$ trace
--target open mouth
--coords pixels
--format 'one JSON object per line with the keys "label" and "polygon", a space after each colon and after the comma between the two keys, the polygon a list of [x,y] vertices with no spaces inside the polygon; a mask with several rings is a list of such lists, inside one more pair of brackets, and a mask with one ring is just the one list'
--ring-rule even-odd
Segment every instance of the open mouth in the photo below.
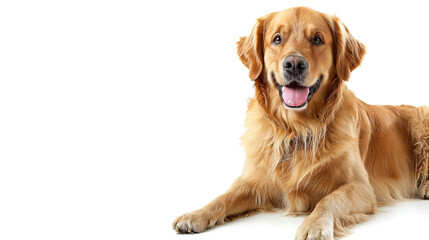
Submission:
{"label": "open mouth", "polygon": [[287,108],[293,108],[298,109],[304,107],[318,89],[320,87],[323,76],[322,74],[318,79],[315,84],[309,87],[302,86],[299,82],[294,81],[286,85],[282,85],[278,84],[274,78],[275,87],[276,86],[279,92],[280,97]]}

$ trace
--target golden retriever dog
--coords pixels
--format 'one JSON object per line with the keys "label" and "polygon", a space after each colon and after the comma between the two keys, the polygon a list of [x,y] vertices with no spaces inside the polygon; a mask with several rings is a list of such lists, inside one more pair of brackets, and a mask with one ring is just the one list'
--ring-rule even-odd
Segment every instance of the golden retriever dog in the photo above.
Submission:
{"label": "golden retriever dog", "polygon": [[291,215],[309,214],[296,232],[295,239],[330,239],[347,234],[347,229],[352,225],[363,221],[376,212],[377,206],[398,200],[412,197],[429,198],[428,162],[429,158],[429,107],[369,105],[360,100],[347,88],[345,83],[354,69],[359,66],[365,53],[365,46],[353,36],[339,18],[302,7],[272,13],[258,19],[249,36],[241,38],[237,44],[239,58],[249,70],[249,76],[255,87],[255,96],[249,103],[245,123],[246,130],[241,140],[246,152],[246,159],[243,171],[230,189],[203,208],[180,216],[173,222],[173,228],[180,233],[198,233],[225,221],[249,212],[282,209]]}

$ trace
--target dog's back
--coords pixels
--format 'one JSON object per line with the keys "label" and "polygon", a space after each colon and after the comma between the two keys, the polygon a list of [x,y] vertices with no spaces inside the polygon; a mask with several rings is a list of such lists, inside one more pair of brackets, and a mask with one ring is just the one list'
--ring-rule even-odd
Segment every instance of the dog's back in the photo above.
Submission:
{"label": "dog's back", "polygon": [[391,201],[395,199],[401,199],[413,197],[418,191],[420,197],[424,198],[427,193],[427,189],[423,190],[428,174],[429,142],[429,107],[415,107],[406,105],[396,106],[391,106],[369,105],[359,100],[360,134],[360,152],[376,195],[377,200],[382,203]]}

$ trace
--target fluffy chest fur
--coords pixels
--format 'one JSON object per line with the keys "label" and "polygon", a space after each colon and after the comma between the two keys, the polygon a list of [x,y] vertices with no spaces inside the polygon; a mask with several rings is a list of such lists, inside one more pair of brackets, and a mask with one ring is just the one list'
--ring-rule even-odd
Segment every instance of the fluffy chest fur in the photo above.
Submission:
{"label": "fluffy chest fur", "polygon": [[[272,124],[266,117],[256,101],[252,100],[249,105],[246,122],[247,132],[242,136],[243,145],[247,154],[247,158],[243,175],[252,175],[260,181],[266,181],[266,189],[279,189],[275,193],[282,192],[279,197],[283,199],[283,205],[289,214],[301,214],[310,212],[321,199],[352,178],[364,182],[368,178],[360,173],[364,173],[359,155],[352,155],[358,153],[359,139],[357,133],[357,125],[353,126],[353,115],[348,114],[347,118],[342,121],[348,125],[343,127],[341,119],[346,116],[337,115],[336,125],[325,125],[308,123],[304,126],[297,125],[286,128]],[[341,103],[347,107],[350,103]],[[355,151],[347,151],[346,149],[355,149]],[[353,171],[354,168],[361,171]],[[342,139],[340,144],[337,140]]]}

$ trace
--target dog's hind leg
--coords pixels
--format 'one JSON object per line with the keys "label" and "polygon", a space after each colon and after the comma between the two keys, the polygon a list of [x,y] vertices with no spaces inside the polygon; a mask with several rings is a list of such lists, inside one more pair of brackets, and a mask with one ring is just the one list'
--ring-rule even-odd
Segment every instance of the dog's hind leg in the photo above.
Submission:
{"label": "dog's hind leg", "polygon": [[413,148],[415,159],[415,176],[417,189],[417,193],[421,198],[425,199],[429,199],[429,107],[424,106],[418,108],[415,116],[410,119],[411,135],[413,143]]}

